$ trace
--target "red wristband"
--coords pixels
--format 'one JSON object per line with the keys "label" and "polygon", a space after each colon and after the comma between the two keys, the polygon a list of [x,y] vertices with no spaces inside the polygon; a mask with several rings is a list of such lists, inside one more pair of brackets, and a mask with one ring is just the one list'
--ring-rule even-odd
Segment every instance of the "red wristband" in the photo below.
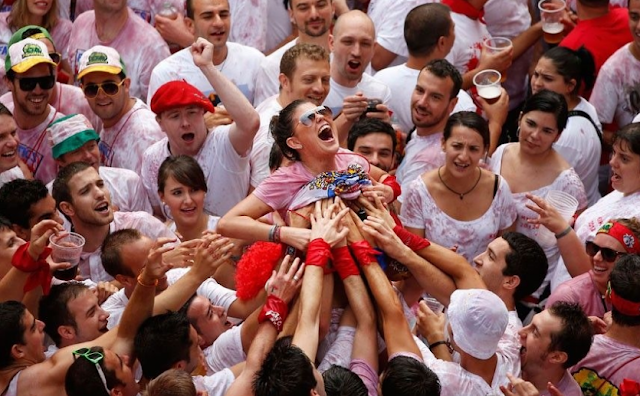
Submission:
{"label": "red wristband", "polygon": [[341,279],[343,280],[350,276],[355,275],[359,276],[360,274],[359,270],[347,246],[332,249],[333,264]]}
{"label": "red wristband", "polygon": [[331,249],[329,244],[321,238],[316,238],[310,242],[307,248],[307,252],[305,261],[305,265],[309,266],[310,265],[317,266],[325,268],[331,255]]}
{"label": "red wristband", "polygon": [[353,253],[356,259],[361,266],[366,266],[372,263],[377,263],[377,257],[380,253],[374,249],[372,247],[365,239],[361,241],[355,242],[350,244],[349,247]]}
{"label": "red wristband", "polygon": [[44,295],[48,295],[50,289],[52,276],[49,265],[46,259],[51,254],[51,248],[46,247],[37,260],[34,260],[28,252],[30,241],[28,243],[21,245],[13,255],[11,263],[17,269],[23,272],[31,273],[24,285],[23,291],[26,293],[34,289],[39,285],[42,287]]}
{"label": "red wristband", "polygon": [[268,320],[272,323],[278,332],[282,332],[283,326],[288,314],[288,306],[283,300],[276,296],[269,294],[258,318],[259,323],[262,323]]}
{"label": "red wristband", "polygon": [[382,182],[382,184],[386,185],[392,188],[394,196],[393,200],[396,201],[397,197],[401,195],[401,187],[397,181],[396,177],[392,175],[388,175]]}
{"label": "red wristband", "polygon": [[404,244],[410,248],[414,252],[425,248],[431,245],[429,240],[422,238],[408,231],[400,225],[396,225],[393,230],[397,236],[401,239]]}

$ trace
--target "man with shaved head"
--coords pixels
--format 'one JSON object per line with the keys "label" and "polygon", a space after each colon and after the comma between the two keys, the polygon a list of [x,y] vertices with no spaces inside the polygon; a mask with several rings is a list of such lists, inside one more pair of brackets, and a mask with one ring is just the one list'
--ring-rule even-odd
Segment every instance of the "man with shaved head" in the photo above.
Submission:
{"label": "man with shaved head", "polygon": [[[339,130],[341,142],[345,141],[350,128],[367,110],[368,100],[376,99],[387,104],[391,99],[390,89],[383,83],[365,73],[365,70],[369,65],[373,56],[375,45],[375,29],[372,21],[366,14],[360,11],[354,10],[341,15],[336,22],[333,32],[329,37],[329,44],[332,52],[330,92],[324,104],[332,109],[334,115],[342,112],[335,123]],[[388,120],[388,109],[383,105],[375,111],[367,112],[367,116]]]}

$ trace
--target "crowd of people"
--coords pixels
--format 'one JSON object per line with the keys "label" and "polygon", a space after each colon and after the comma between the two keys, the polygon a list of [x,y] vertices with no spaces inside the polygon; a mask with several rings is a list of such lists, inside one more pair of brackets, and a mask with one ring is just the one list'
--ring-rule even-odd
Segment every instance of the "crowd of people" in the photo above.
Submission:
{"label": "crowd of people", "polygon": [[[0,395],[293,396],[431,396],[640,395],[640,0],[145,0],[14,0],[0,8],[0,185]],[[481,97],[475,76],[488,70],[501,75],[498,97]],[[542,16],[557,10],[563,37],[554,41]],[[492,48],[489,39],[509,39],[503,49]]]}

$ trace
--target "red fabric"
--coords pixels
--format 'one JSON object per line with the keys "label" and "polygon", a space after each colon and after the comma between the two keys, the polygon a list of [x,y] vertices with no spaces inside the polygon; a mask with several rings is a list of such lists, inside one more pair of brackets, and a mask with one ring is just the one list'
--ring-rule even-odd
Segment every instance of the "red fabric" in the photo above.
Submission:
{"label": "red fabric", "polygon": [[465,0],[442,0],[442,4],[448,5],[452,12],[464,15],[470,18],[475,20],[479,20],[484,24],[484,10],[478,10]]}
{"label": "red fabric", "polygon": [[350,276],[354,275],[359,276],[360,274],[359,270],[347,246],[343,246],[338,248],[332,249],[333,264],[341,279],[343,280]]}
{"label": "red fabric", "polygon": [[597,234],[604,233],[614,238],[622,244],[628,254],[640,254],[640,242],[633,232],[629,228],[618,222],[614,221],[609,221],[605,223],[598,229]]}
{"label": "red fabric", "polygon": [[44,295],[48,295],[50,289],[52,277],[49,264],[47,263],[46,258],[51,254],[51,248],[46,247],[43,252],[37,260],[34,260],[28,252],[29,242],[19,247],[12,258],[12,265],[17,269],[23,272],[31,273],[24,285],[23,291],[26,293],[34,289],[38,286],[41,286]]}
{"label": "red fabric", "polygon": [[430,241],[424,238],[422,238],[408,231],[400,225],[396,225],[393,230],[397,236],[401,239],[403,243],[414,251],[414,252],[425,248],[430,246]]}
{"label": "red fabric", "polygon": [[288,306],[283,300],[276,296],[272,295],[268,295],[265,303],[259,315],[258,322],[262,323],[267,320],[271,321],[271,322],[276,328],[278,332],[282,332],[283,326],[288,314]]}
{"label": "red fabric", "polygon": [[282,245],[269,242],[257,242],[249,247],[238,262],[235,275],[236,285],[236,294],[239,299],[244,300],[249,300],[255,297],[264,287],[271,275],[273,270],[283,256],[283,252]]}
{"label": "red fabric", "polygon": [[361,241],[355,242],[350,244],[349,247],[353,253],[356,259],[361,266],[366,266],[372,263],[377,262],[377,257],[380,253],[374,249],[372,247],[365,239]]}
{"label": "red fabric", "polygon": [[611,287],[610,289],[609,296],[612,306],[623,315],[636,317],[640,316],[640,302],[636,302],[630,301],[620,296],[619,297]]}
{"label": "red fabric", "polygon": [[594,57],[597,73],[608,58],[616,51],[624,45],[632,41],[633,39],[629,26],[629,21],[628,10],[624,8],[616,8],[611,10],[607,15],[589,20],[579,21],[575,28],[561,41],[559,45],[575,50],[584,45],[591,53]]}
{"label": "red fabric", "polygon": [[394,196],[394,201],[400,196],[401,192],[401,187],[397,181],[396,177],[391,175],[389,175],[383,180],[382,184],[386,185],[392,188]]}
{"label": "red fabric", "polygon": [[308,267],[310,265],[325,268],[331,256],[331,249],[328,243],[321,238],[316,238],[309,243],[307,250],[306,258],[305,263]]}
{"label": "red fabric", "polygon": [[630,379],[625,378],[622,383],[621,383],[619,388],[620,392],[620,396],[635,396],[640,395],[640,383],[634,381]]}
{"label": "red fabric", "polygon": [[159,88],[153,96],[150,103],[151,110],[158,115],[167,110],[194,105],[200,107],[209,112],[213,113],[215,110],[210,100],[208,99],[195,87],[183,80],[167,82]]}

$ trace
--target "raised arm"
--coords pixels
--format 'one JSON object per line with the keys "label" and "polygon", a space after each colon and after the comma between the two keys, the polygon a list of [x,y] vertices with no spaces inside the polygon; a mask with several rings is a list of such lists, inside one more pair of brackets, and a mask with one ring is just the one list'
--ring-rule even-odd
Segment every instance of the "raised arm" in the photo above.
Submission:
{"label": "raised arm", "polygon": [[260,120],[258,114],[243,93],[212,64],[213,44],[202,38],[198,38],[196,42],[192,44],[191,51],[195,63],[201,70],[209,82],[214,88],[231,117],[235,121],[231,125],[229,136],[232,144],[236,152],[242,156],[247,155],[252,146],[254,137],[258,130],[260,125]]}

